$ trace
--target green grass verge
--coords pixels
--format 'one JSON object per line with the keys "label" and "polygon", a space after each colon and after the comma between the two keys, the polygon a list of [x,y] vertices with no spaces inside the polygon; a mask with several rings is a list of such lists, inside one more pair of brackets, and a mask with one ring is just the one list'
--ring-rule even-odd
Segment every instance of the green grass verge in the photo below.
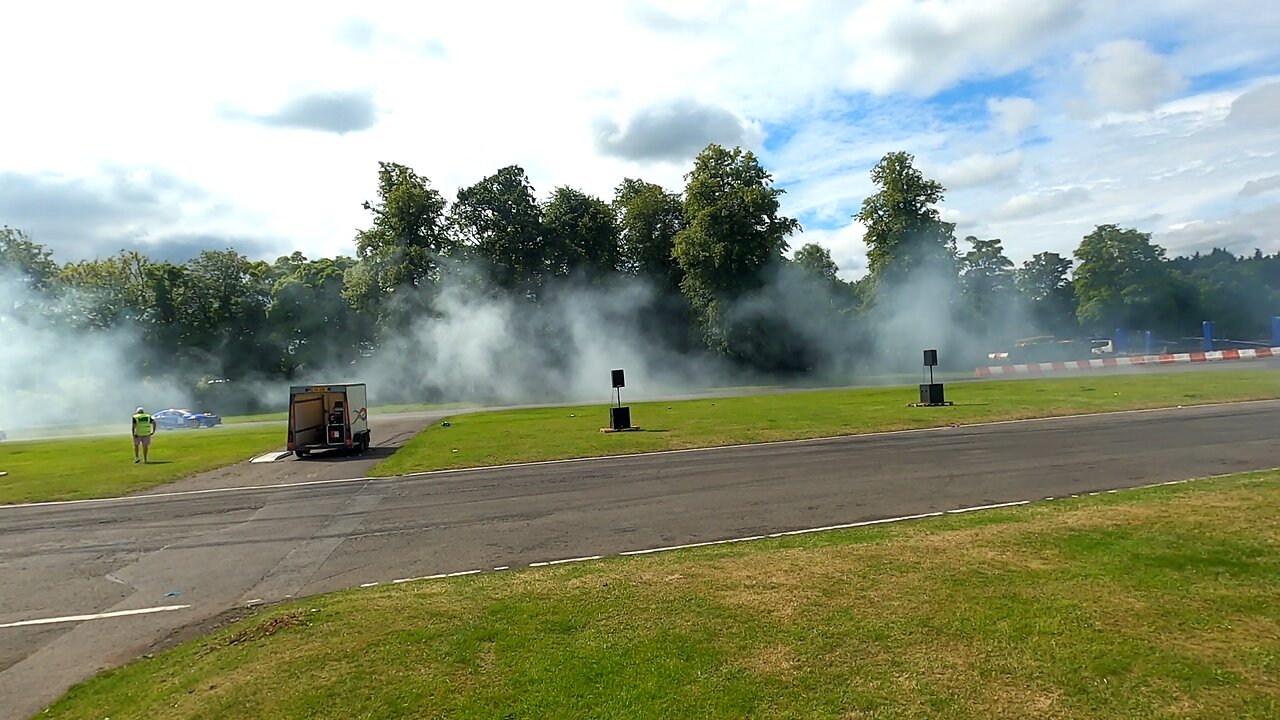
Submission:
{"label": "green grass verge", "polygon": [[468,718],[1030,718],[1275,718],[1280,705],[1280,523],[1280,473],[1270,472],[895,525],[344,592],[273,607],[211,636],[109,672],[74,688],[41,718]]}
{"label": "green grass verge", "polygon": [[1280,398],[1280,371],[1250,370],[957,383],[946,386],[947,397],[956,405],[936,408],[911,408],[906,405],[919,397],[915,387],[867,388],[631,404],[632,422],[642,428],[639,432],[604,434],[599,429],[608,425],[608,408],[602,405],[506,411],[450,417],[450,428],[436,424],[375,468],[377,475],[393,475],[416,471],[818,437],[1005,420],[1217,402]]}
{"label": "green grass verge", "polygon": [[150,463],[134,465],[131,438],[126,435],[34,441],[0,442],[0,470],[9,473],[0,479],[0,504],[54,500],[64,500],[123,495],[235,463],[285,444],[285,430],[283,422],[247,428],[222,427],[210,429],[160,432],[153,439]]}

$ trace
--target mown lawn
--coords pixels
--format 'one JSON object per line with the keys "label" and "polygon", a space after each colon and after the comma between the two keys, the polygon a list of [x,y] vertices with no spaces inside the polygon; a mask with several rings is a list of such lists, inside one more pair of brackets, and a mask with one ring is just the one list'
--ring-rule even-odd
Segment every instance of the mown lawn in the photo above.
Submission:
{"label": "mown lawn", "polygon": [[109,672],[74,688],[41,718],[395,718],[404,717],[503,718],[1276,718],[1280,709],[1280,472],[1270,472],[879,527],[350,591],[274,607],[214,635]]}
{"label": "mown lawn", "polygon": [[128,435],[68,438],[36,441],[7,441],[0,444],[0,470],[8,473],[0,479],[0,504],[50,500],[64,500],[123,495],[235,463],[286,444],[284,422],[242,428],[224,427],[196,430],[162,431],[154,435],[149,464],[133,464],[132,442]]}
{"label": "mown lawn", "polygon": [[374,469],[376,475],[394,475],[417,471],[819,437],[1006,420],[1232,401],[1280,398],[1280,373],[1273,368],[1232,371],[1170,373],[955,383],[946,385],[947,396],[954,406],[912,409],[906,405],[919,399],[917,387],[864,388],[631,404],[632,423],[640,427],[638,432],[602,434],[609,423],[608,404],[507,411],[459,415],[428,429]]}

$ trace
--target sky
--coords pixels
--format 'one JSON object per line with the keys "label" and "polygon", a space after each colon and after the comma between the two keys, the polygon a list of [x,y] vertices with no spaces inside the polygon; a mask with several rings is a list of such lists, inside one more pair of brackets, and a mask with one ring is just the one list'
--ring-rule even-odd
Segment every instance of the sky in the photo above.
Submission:
{"label": "sky", "polygon": [[1112,223],[1148,232],[1173,255],[1222,246],[1239,253],[1280,252],[1280,4],[1270,0],[1163,0],[1153,3],[1076,0],[705,0],[249,3],[45,2],[0,4],[0,224],[22,229],[67,262],[138,248],[155,258],[183,260],[204,249],[234,248],[258,260],[298,251],[312,258],[354,253],[353,237],[372,220],[361,204],[375,199],[378,161],[408,164],[448,198],[507,164],[525,168],[541,200],[566,185],[609,199],[624,177],[643,178],[679,192],[696,153],[709,142],[751,149],[783,190],[782,211],[805,228],[790,243],[827,246],[847,280],[865,273],[863,229],[852,217],[873,189],[868,171],[886,152],[908,151],[922,170],[948,188],[941,210],[960,237],[1001,238],[1015,263],[1044,250],[1068,255],[1097,224]]}

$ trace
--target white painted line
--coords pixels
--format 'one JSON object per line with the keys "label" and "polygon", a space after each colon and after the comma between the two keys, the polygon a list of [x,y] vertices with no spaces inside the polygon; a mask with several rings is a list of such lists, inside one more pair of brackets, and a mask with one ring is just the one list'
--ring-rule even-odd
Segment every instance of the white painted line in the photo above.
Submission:
{"label": "white painted line", "polygon": [[249,600],[244,603],[248,606],[252,606],[263,602],[263,598],[257,598]]}
{"label": "white painted line", "polygon": [[730,541],[722,540],[711,541],[672,546],[667,546],[663,547],[632,551],[626,551],[618,554],[625,556],[634,555],[639,555],[676,550],[711,546],[724,544]]}
{"label": "white painted line", "polygon": [[510,566],[498,566],[493,568],[493,571],[501,571],[510,569]]}
{"label": "white painted line", "polygon": [[483,571],[479,570],[469,570],[467,571],[455,572],[446,574],[445,577],[449,578],[467,576],[477,574]]}
{"label": "white painted line", "polygon": [[990,505],[976,506],[957,509],[946,511],[950,514],[955,514],[994,509],[1024,505],[1028,504],[1032,501],[1024,500],[1011,502],[992,504]]}
{"label": "white painted line", "polygon": [[593,556],[587,556],[550,561],[543,564],[545,565],[557,565],[570,563],[590,561],[602,559],[603,555],[591,555]]}
{"label": "white painted line", "polygon": [[359,585],[360,588],[369,588],[374,587],[380,584],[379,582],[370,582]]}
{"label": "white painted line", "polygon": [[[1280,402],[1275,399],[1250,401],[1211,403],[1183,406],[1057,416],[891,431],[708,447],[542,461],[429,471],[386,477],[363,477],[251,486],[241,486],[127,496],[123,497],[37,502],[0,505],[0,512],[25,508],[135,502],[148,500],[253,491],[268,492],[299,488],[367,482],[394,482],[476,472],[516,469],[549,465],[561,465],[695,453],[706,453],[772,446],[782,447],[836,441],[855,441],[870,438],[928,433],[943,433],[1015,424],[1066,422],[1097,417],[1142,414],[1223,407],[1234,407]],[[1270,470],[1262,467],[1256,471]]]}
{"label": "white painted line", "polygon": [[84,621],[157,613],[187,609],[191,605],[175,605],[100,613],[29,620],[0,624],[0,629]]}
{"label": "white painted line", "polygon": [[397,579],[391,581],[392,584],[398,584],[428,580],[441,579],[448,576],[447,574],[441,573],[432,575]]}
{"label": "white painted line", "polygon": [[254,463],[267,463],[274,462],[282,458],[291,454],[289,451],[278,451],[268,453],[255,457],[249,462]]}
{"label": "white painted line", "polygon": [[918,519],[941,516],[943,512],[932,512],[928,513],[888,518],[821,527],[783,532],[779,535],[790,536],[820,532],[848,529],[908,521]]}

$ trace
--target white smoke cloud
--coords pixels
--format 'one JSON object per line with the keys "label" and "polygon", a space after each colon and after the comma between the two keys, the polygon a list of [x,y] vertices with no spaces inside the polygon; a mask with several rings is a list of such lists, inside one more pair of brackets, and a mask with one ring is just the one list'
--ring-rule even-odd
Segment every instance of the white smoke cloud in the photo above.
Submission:
{"label": "white smoke cloud", "polygon": [[191,391],[164,377],[146,378],[137,369],[141,337],[130,329],[83,330],[51,324],[46,313],[58,316],[69,306],[64,303],[45,303],[35,297],[19,279],[0,273],[0,332],[6,340],[0,344],[0,394],[6,399],[0,405],[0,426],[11,438],[44,434],[67,427],[112,423],[123,433],[129,431],[129,419],[136,407],[143,406],[150,411],[191,405]]}

